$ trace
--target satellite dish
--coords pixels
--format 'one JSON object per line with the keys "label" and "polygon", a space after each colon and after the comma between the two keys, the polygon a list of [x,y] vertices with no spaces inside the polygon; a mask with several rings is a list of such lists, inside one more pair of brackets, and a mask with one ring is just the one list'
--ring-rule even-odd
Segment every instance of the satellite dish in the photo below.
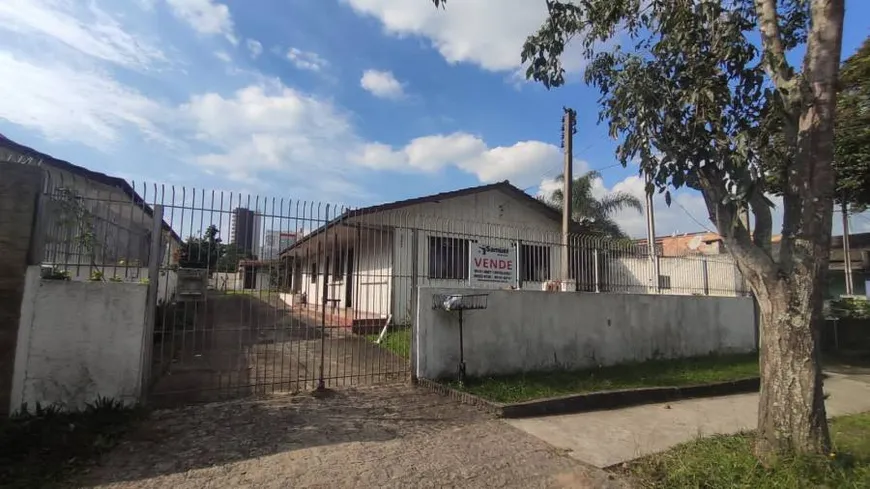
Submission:
{"label": "satellite dish", "polygon": [[698,235],[692,238],[687,245],[687,247],[691,250],[697,250],[700,246],[702,243],[702,236]]}

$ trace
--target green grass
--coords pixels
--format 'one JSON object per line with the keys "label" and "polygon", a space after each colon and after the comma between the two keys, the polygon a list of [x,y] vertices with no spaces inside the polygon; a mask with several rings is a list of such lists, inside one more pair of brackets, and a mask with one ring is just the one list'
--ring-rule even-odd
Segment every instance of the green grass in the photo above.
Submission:
{"label": "green grass", "polygon": [[741,354],[697,357],[673,360],[655,360],[646,362],[572,371],[562,370],[537,372],[497,377],[469,379],[462,388],[454,381],[448,382],[451,387],[458,388],[495,402],[510,403],[574,394],[633,388],[694,385],[750,378],[758,375],[758,363],[756,354]]}
{"label": "green grass", "polygon": [[[392,329],[388,330],[379,346],[403,358],[410,358],[411,332],[410,328],[405,327],[398,329]],[[379,334],[366,335],[367,340],[375,343],[379,336]]]}
{"label": "green grass", "polygon": [[0,419],[0,488],[50,488],[64,484],[66,479],[100,455],[116,445],[123,434],[127,432],[135,421],[144,415],[144,411],[125,408],[117,402],[109,399],[99,399],[81,412],[65,412],[53,406],[45,408],[37,406],[35,413],[27,414],[18,413],[9,418]]}
{"label": "green grass", "polygon": [[786,459],[771,469],[762,468],[752,454],[752,437],[751,433],[706,438],[680,445],[667,452],[644,458],[630,465],[627,471],[639,487],[656,489],[707,488],[787,489],[796,488],[870,488],[870,413],[835,418],[830,425],[834,453],[830,457]]}

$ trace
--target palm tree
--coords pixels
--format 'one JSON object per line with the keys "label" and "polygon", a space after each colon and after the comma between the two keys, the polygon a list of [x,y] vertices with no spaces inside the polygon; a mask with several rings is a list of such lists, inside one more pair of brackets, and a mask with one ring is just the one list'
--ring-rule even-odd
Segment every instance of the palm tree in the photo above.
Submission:
{"label": "palm tree", "polygon": [[[587,226],[591,232],[598,233],[614,237],[627,237],[612,216],[623,209],[633,209],[640,213],[644,212],[641,200],[630,194],[623,192],[613,192],[599,199],[594,198],[592,191],[593,182],[601,177],[600,173],[592,170],[574,179],[572,186],[572,202],[571,207],[573,220]],[[557,189],[549,197],[549,203],[558,209],[562,209],[564,197],[562,189]],[[556,178],[558,182],[564,182],[564,174]]]}

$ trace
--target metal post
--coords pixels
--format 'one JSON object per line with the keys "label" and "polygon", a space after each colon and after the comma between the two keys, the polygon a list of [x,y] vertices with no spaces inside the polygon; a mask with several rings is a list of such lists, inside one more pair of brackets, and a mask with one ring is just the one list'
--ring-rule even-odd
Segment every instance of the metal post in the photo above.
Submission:
{"label": "metal post", "polygon": [[572,209],[573,197],[572,193],[573,175],[573,137],[575,121],[575,112],[571,109],[565,108],[563,118],[563,139],[562,143],[564,155],[563,188],[562,233],[563,248],[561,261],[562,275],[563,282],[566,283],[570,280],[569,243],[569,236],[572,213]]}
{"label": "metal post", "polygon": [[524,265],[522,261],[522,255],[521,250],[522,246],[522,242],[519,238],[519,231],[517,231],[516,250],[516,262],[517,264],[515,286],[516,290],[521,290],[523,282],[522,281],[522,273]]}
{"label": "metal post", "polygon": [[464,360],[464,350],[463,327],[463,311],[461,308],[458,315],[459,327],[460,359],[458,377],[458,381],[460,386],[464,385],[466,373],[466,368]]}
{"label": "metal post", "polygon": [[[325,330],[327,302],[329,298],[328,293],[329,289],[328,284],[329,263],[327,257],[329,255],[328,246],[328,233],[329,227],[327,223],[325,230],[323,241],[323,254],[322,258],[323,274],[322,300],[321,309],[321,346],[319,372],[317,387],[317,391],[321,391],[325,390],[324,368],[325,360],[325,346],[326,330]],[[330,223],[329,215],[330,205],[326,204],[326,217],[325,222]]]}
{"label": "metal post", "polygon": [[419,269],[418,230],[415,226],[411,231],[411,265],[412,269],[411,276],[411,314],[412,330],[409,359],[410,361],[410,379],[413,384],[417,379],[416,371],[417,355],[417,343],[419,307]]}
{"label": "metal post", "polygon": [[593,251],[593,271],[594,289],[596,293],[601,293],[600,273],[599,256],[599,251],[596,247]]}
{"label": "metal post", "polygon": [[142,384],[140,388],[140,397],[143,403],[146,402],[150,382],[152,358],[153,338],[159,289],[159,270],[162,259],[162,237],[164,209],[162,205],[153,205],[151,240],[149,252],[147,300],[145,314],[145,322],[143,330],[142,347],[142,357],[140,362],[142,375]]}
{"label": "metal post", "polygon": [[850,296],[854,294],[854,290],[851,261],[849,237],[850,232],[849,225],[847,204],[844,197],[841,207],[843,222],[843,241],[844,263],[845,287],[846,295]]}
{"label": "metal post", "polygon": [[703,287],[704,295],[709,295],[709,289],[708,266],[708,262],[705,257],[702,261],[702,273]]}
{"label": "metal post", "polygon": [[[654,208],[653,201],[653,195],[651,189],[648,189],[646,193],[646,212],[647,224],[648,246],[648,252],[652,266],[654,278],[655,290],[657,294],[660,290],[660,274],[658,258],[655,251],[656,245]],[[647,173],[646,180],[648,185],[652,183],[651,175]]]}

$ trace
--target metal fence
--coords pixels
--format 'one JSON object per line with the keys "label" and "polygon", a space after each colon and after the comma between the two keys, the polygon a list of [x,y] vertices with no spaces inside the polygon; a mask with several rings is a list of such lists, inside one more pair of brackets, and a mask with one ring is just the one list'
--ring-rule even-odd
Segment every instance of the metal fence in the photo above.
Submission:
{"label": "metal fence", "polygon": [[[417,288],[425,286],[543,290],[556,288],[587,293],[611,293],[744,296],[747,288],[728,255],[649,256],[646,247],[630,241],[572,234],[565,244],[556,222],[505,217],[494,224],[464,220],[469,211],[444,205],[438,212],[427,206],[364,209],[207,190],[135,184],[128,189],[94,184],[88,180],[51,175],[47,181],[39,223],[46,241],[45,262],[53,271],[74,280],[150,280],[152,290],[154,337],[150,380],[154,402],[183,402],[316,387],[398,381],[410,376],[411,334]],[[154,243],[156,229],[161,229],[159,243]]]}

